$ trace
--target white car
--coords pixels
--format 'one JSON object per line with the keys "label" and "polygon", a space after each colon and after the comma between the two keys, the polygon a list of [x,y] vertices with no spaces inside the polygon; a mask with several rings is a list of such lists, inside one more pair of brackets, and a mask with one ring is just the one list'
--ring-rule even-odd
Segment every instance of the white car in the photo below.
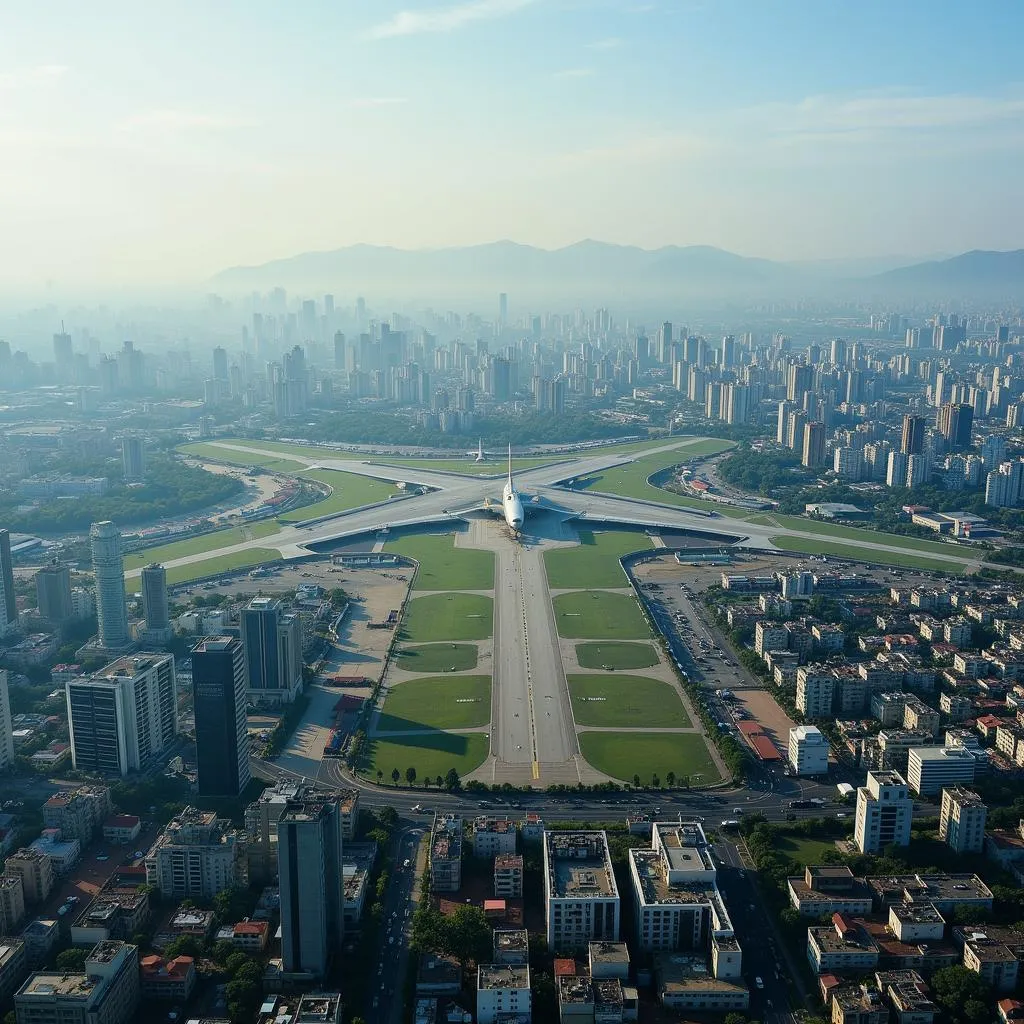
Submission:
{"label": "white car", "polygon": [[763,980],[760,976],[756,976],[754,980],[755,980],[755,986],[759,989],[764,989],[764,984]]}

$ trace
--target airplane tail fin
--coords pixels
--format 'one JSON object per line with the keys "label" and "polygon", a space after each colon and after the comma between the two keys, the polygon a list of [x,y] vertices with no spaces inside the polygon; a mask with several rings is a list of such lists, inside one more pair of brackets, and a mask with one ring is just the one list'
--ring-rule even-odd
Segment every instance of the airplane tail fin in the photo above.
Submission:
{"label": "airplane tail fin", "polygon": [[513,485],[512,468],[512,462],[511,445],[509,442],[508,451],[508,481],[509,485]]}

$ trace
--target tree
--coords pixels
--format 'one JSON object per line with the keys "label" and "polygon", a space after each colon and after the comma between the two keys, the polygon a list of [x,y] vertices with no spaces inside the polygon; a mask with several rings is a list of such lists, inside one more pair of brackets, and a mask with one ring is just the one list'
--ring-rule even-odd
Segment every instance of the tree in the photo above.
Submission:
{"label": "tree", "polygon": [[394,807],[389,805],[378,809],[376,813],[377,819],[381,825],[388,829],[394,828],[398,821],[398,814]]}
{"label": "tree", "polygon": [[453,768],[450,768],[445,777],[445,785],[448,790],[455,791],[460,788],[460,779],[457,771]]}
{"label": "tree", "polygon": [[722,1024],[748,1024],[747,1018],[742,1014],[733,1012],[726,1015]]}
{"label": "tree", "polygon": [[383,771],[378,769],[376,774],[378,785],[381,784],[384,775]]}
{"label": "tree", "polygon": [[485,963],[492,956],[493,933],[490,924],[481,908],[463,904],[457,908],[451,916],[445,919],[445,950],[448,954],[457,958],[464,967],[467,962]]}
{"label": "tree", "polygon": [[397,785],[401,777],[399,769],[395,768],[392,770],[391,777],[394,785]]}
{"label": "tree", "polygon": [[652,788],[656,789],[660,789],[661,784],[660,779],[657,773],[652,773]]}
{"label": "tree", "polygon": [[945,1010],[950,1020],[957,1024],[983,1024],[989,1017],[986,1008],[990,993],[988,985],[975,973],[960,965],[955,965],[936,971],[932,978],[932,990],[936,1003]]}
{"label": "tree", "polygon": [[641,780],[639,774],[634,774],[633,779],[634,788],[639,789],[641,784]]}
{"label": "tree", "polygon": [[424,777],[424,784],[423,782],[425,788],[429,788],[432,784],[432,780],[429,775]]}
{"label": "tree", "polygon": [[675,787],[676,777],[674,771],[669,770],[666,774],[666,784],[670,789]]}
{"label": "tree", "polygon": [[438,774],[435,779],[436,787],[440,790],[444,785],[444,779],[442,775]]}
{"label": "tree", "polygon": [[232,940],[221,940],[216,943],[212,952],[212,959],[219,965],[226,968],[226,964],[229,958],[237,951],[232,942]]}
{"label": "tree", "polygon": [[56,967],[63,972],[70,973],[79,973],[84,972],[89,950],[81,948],[69,948],[58,954],[55,961]]}
{"label": "tree", "polygon": [[415,767],[408,767],[405,773],[405,777],[408,785],[412,786],[416,782],[417,774]]}

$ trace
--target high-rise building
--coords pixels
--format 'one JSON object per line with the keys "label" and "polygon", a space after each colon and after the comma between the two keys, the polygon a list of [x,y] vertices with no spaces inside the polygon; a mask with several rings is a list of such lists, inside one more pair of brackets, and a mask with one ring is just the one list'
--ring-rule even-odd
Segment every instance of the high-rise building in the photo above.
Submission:
{"label": "high-rise building", "polygon": [[5,771],[14,766],[15,753],[13,741],[13,729],[8,686],[8,674],[6,670],[0,669],[0,771]]}
{"label": "high-rise building", "polygon": [[242,613],[241,630],[249,698],[258,702],[291,702],[302,689],[302,634],[301,619],[296,614],[282,614],[280,602],[273,598],[258,597],[253,599]]}
{"label": "high-rise building", "polygon": [[912,488],[923,485],[927,482],[929,474],[929,464],[926,455],[909,455],[907,458],[907,467],[906,488]]}
{"label": "high-rise building", "polygon": [[306,973],[318,978],[325,975],[334,955],[340,947],[344,932],[344,894],[341,813],[336,801],[323,799],[291,801],[277,823],[278,842],[280,904],[283,966],[286,973]]}
{"label": "high-rise building", "polygon": [[804,364],[793,363],[787,369],[787,386],[786,401],[800,403],[804,394],[813,388],[814,376],[814,367]]}
{"label": "high-rise building", "polygon": [[146,883],[155,886],[165,898],[181,899],[185,897],[204,900],[212,899],[217,893],[236,886],[245,888],[248,884],[248,869],[244,834],[233,828],[230,819],[218,818],[216,812],[187,806],[169,822],[145,855]]}
{"label": "high-rise building", "polygon": [[888,487],[902,488],[906,487],[908,455],[894,451],[889,453],[886,475],[886,483]]}
{"label": "high-rise building", "polygon": [[142,437],[135,435],[125,435],[121,440],[122,452],[122,465],[125,482],[135,482],[142,481],[145,476],[145,443]]}
{"label": "high-rise building", "polygon": [[55,561],[40,569],[36,576],[37,604],[40,617],[55,625],[62,625],[74,617],[70,570],[67,564]]}
{"label": "high-rise building", "polygon": [[121,535],[115,524],[109,521],[92,524],[90,531],[91,553],[96,585],[96,598],[99,641],[101,646],[110,650],[124,649],[130,645],[123,561],[121,546]]}
{"label": "high-rise building", "polygon": [[213,359],[213,376],[214,380],[222,382],[227,382],[229,378],[227,352],[223,347],[218,346],[213,349],[212,357]]}
{"label": "high-rise building", "polygon": [[336,370],[343,370],[347,368],[346,363],[346,343],[345,334],[339,330],[334,334],[334,365]]}
{"label": "high-rise building", "polygon": [[91,675],[69,679],[65,685],[72,756],[75,770],[122,776],[147,766],[175,740],[178,730],[174,659],[171,655],[143,654],[118,659]]}
{"label": "high-rise building", "polygon": [[859,850],[863,853],[876,853],[891,845],[904,846],[909,845],[913,810],[913,800],[910,796],[907,783],[897,771],[868,771],[866,785],[859,788],[857,792],[854,838]]}
{"label": "high-rise building", "polygon": [[247,700],[243,648],[239,639],[226,636],[210,636],[201,641],[192,649],[192,672],[199,795],[206,797],[236,797],[245,789],[251,778],[246,719]]}
{"label": "high-rise building", "polygon": [[948,402],[942,405],[939,410],[937,425],[939,431],[949,446],[955,448],[969,447],[971,443],[971,436],[974,410],[971,404]]}
{"label": "high-rise building", "polygon": [[18,618],[14,582],[12,554],[9,531],[5,529],[0,529],[0,638],[17,628]]}
{"label": "high-rise building", "polygon": [[499,325],[504,326],[507,324],[508,314],[508,300],[507,293],[501,292],[503,293],[499,293],[498,313],[499,319]]}
{"label": "high-rise building", "polygon": [[939,830],[939,837],[944,841],[957,853],[981,853],[984,846],[987,806],[976,793],[963,787],[955,786],[942,790]]}
{"label": "high-rise building", "polygon": [[927,423],[927,419],[922,416],[905,414],[903,418],[901,444],[900,452],[905,455],[922,454]]}
{"label": "high-rise building", "polygon": [[141,575],[142,599],[147,641],[154,643],[165,643],[170,640],[172,633],[169,616],[166,571],[163,565],[154,563],[142,568]]}
{"label": "high-rise building", "polygon": [[856,482],[862,478],[863,454],[861,449],[843,446],[835,449],[834,454],[834,471],[840,479]]}
{"label": "high-rise building", "polygon": [[802,465],[808,468],[818,468],[825,465],[826,459],[826,432],[824,422],[811,422],[806,425],[804,432],[802,458]]}
{"label": "high-rise building", "polygon": [[749,419],[751,399],[751,389],[748,385],[732,384],[726,384],[724,389],[723,400],[722,418],[728,424],[733,425],[746,423]]}

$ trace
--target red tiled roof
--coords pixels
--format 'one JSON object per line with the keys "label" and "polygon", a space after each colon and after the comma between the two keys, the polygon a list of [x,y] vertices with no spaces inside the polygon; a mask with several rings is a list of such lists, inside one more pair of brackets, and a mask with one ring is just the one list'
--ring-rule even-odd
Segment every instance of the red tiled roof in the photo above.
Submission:
{"label": "red tiled roof", "polygon": [[571,976],[576,974],[576,967],[575,960],[571,959],[555,959],[554,964],[554,974],[556,977],[563,976]]}

